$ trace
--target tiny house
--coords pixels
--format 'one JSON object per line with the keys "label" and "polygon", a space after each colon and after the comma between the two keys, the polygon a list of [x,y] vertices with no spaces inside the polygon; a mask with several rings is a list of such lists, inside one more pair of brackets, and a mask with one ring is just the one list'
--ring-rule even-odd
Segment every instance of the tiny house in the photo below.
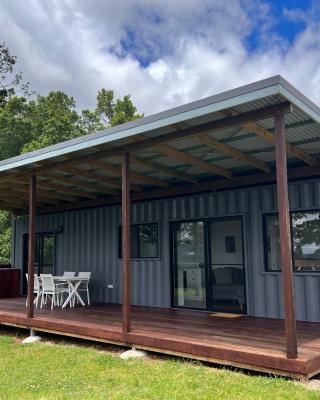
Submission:
{"label": "tiny house", "polygon": [[[0,299],[0,322],[57,333],[122,344],[224,364],[294,376],[310,377],[320,369],[320,109],[279,75],[150,116],[4,161],[0,162],[1,207],[12,212],[12,265],[21,270],[21,299]],[[25,279],[25,273],[62,275],[64,271],[91,271],[90,290],[92,305],[63,310],[36,309],[31,301],[32,291]],[[28,308],[22,296],[29,294]]]}

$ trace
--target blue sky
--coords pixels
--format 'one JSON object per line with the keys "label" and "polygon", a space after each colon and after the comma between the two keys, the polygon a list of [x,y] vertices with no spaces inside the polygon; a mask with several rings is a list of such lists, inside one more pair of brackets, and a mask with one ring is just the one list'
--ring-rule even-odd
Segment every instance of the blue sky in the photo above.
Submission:
{"label": "blue sky", "polygon": [[[293,0],[289,1],[279,0],[273,0],[266,3],[270,3],[270,14],[274,19],[272,31],[277,33],[282,38],[287,40],[289,44],[292,44],[296,37],[305,27],[305,22],[301,19],[297,19],[293,20],[286,15],[286,10],[296,12],[299,10],[306,12],[311,9],[313,1],[311,0]],[[253,50],[259,45],[259,35],[258,30],[255,30],[252,35],[249,36],[249,48]]]}
{"label": "blue sky", "polygon": [[18,68],[36,91],[44,94],[51,90],[61,89],[74,96],[80,107],[94,107],[97,90],[103,87],[115,90],[118,95],[131,94],[140,111],[148,114],[194,100],[277,74],[281,74],[316,102],[320,104],[320,0],[160,0],[24,0],[1,0],[0,5],[0,40],[5,40],[14,54],[18,56]]}
{"label": "blue sky", "polygon": [[[252,29],[248,34],[245,40],[245,44],[249,52],[259,51],[261,47],[266,45],[262,34],[271,34],[274,40],[276,35],[278,40],[289,47],[300,33],[306,28],[306,21],[302,13],[308,14],[312,8],[314,15],[316,10],[316,2],[312,0],[294,0],[288,1],[280,0],[264,1],[267,11],[267,15],[262,15],[256,10],[262,2],[248,2],[246,6],[253,22],[257,18],[256,24],[253,23]],[[137,29],[134,21],[132,25],[130,23],[124,27],[123,35],[120,41],[120,50],[115,51],[116,56],[124,58],[129,55],[135,57],[139,62],[142,67],[146,68],[153,62],[165,55],[171,54],[174,49],[168,44],[167,40],[154,32],[151,36],[143,34],[143,29]],[[136,13],[142,23],[147,25],[151,24],[161,32],[161,25],[166,25],[166,19],[161,15],[161,11],[150,7],[137,7]],[[210,21],[210,13],[217,11],[209,4],[203,17],[204,20]],[[199,34],[197,27],[193,27],[190,32]],[[267,45],[272,47],[273,43],[268,42]],[[201,33],[205,36],[205,31]]]}

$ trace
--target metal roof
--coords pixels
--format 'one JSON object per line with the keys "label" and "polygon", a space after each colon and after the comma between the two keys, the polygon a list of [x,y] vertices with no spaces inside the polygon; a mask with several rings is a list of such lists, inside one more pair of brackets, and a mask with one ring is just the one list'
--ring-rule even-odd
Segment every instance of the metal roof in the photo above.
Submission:
{"label": "metal roof", "polygon": [[[116,149],[120,146],[127,145],[135,141],[158,137],[185,127],[194,127],[220,119],[227,115],[235,115],[249,112],[288,101],[294,106],[293,111],[285,116],[287,141],[318,159],[320,154],[320,109],[279,75],[237,88],[131,122],[15,157],[0,162],[0,181],[2,208],[10,203],[10,196],[14,193],[12,204],[22,208],[27,206],[27,176],[37,169],[39,177],[39,205],[75,201],[81,199],[108,196],[118,193],[121,186],[120,161]],[[203,143],[195,135],[168,143],[170,150],[155,146],[135,151],[131,167],[133,172],[132,179],[136,191],[179,184],[186,181],[201,181],[208,178],[221,179],[221,177],[187,161],[183,158],[172,155],[172,151],[191,156],[212,165],[224,168],[235,176],[258,171],[253,166],[245,163],[241,159],[233,157],[220,150],[215,150]],[[242,126],[234,126],[223,130],[208,132],[210,137],[274,168],[274,146]],[[260,128],[272,133],[274,128],[274,118],[267,118],[257,122]],[[98,153],[99,157],[88,162],[78,162],[78,157]],[[304,163],[289,154],[288,166]],[[61,168],[66,160],[74,160],[74,164],[66,168]],[[107,157],[103,157],[104,150],[109,152]],[[115,154],[110,154],[110,149],[115,149]],[[49,170],[51,163],[55,167]],[[104,168],[100,163],[107,163]]]}

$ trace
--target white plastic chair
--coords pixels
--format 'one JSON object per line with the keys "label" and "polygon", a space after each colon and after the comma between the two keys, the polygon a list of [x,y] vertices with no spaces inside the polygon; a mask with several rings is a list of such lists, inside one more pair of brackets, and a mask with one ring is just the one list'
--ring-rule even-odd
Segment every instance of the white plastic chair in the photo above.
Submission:
{"label": "white plastic chair", "polygon": [[86,292],[87,294],[87,304],[90,305],[89,287],[89,281],[91,277],[91,272],[79,272],[78,275],[79,278],[87,278],[88,280],[80,284],[77,290],[79,292]]}
{"label": "white plastic chair", "polygon": [[59,295],[61,295],[64,293],[69,293],[69,289],[68,288],[59,286],[54,283],[54,280],[52,274],[40,274],[40,276],[42,284],[41,303],[40,307],[42,308],[42,307],[45,302],[45,296],[47,299],[47,296],[51,296],[51,309],[53,309],[54,305],[60,305],[60,299]]}
{"label": "white plastic chair", "polygon": [[[39,276],[38,278],[37,274],[34,274],[34,289],[33,293],[37,296],[36,297],[33,302],[36,306],[37,308],[38,306],[38,302],[40,298],[42,293],[42,289],[41,285],[39,281]],[[26,279],[28,283],[28,273],[25,274],[26,278]],[[27,305],[27,300],[26,302],[26,307]]]}

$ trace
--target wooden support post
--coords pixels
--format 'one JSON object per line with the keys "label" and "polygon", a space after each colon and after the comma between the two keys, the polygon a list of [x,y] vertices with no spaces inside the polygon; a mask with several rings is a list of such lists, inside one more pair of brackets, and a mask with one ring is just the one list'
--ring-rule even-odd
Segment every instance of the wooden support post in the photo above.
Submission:
{"label": "wooden support post", "polygon": [[280,239],[281,260],[282,270],[282,277],[284,304],[286,342],[287,358],[293,359],[297,358],[297,347],[296,324],[295,312],[294,293],[291,244],[291,235],[289,209],[288,191],[287,168],[286,147],[284,114],[275,116],[276,155],[277,184],[278,206],[279,217]]}
{"label": "wooden support post", "polygon": [[32,175],[30,178],[29,191],[29,227],[28,250],[28,276],[27,299],[27,318],[33,318],[34,312],[33,306],[34,290],[34,274],[35,252],[35,227],[36,205],[36,176]]}
{"label": "wooden support post", "polygon": [[130,173],[129,168],[130,162],[128,153],[124,153],[122,161],[122,250],[123,272],[123,302],[122,306],[123,314],[123,332],[128,333],[131,329],[131,293],[130,264],[131,236],[130,209],[131,205],[130,196]]}

